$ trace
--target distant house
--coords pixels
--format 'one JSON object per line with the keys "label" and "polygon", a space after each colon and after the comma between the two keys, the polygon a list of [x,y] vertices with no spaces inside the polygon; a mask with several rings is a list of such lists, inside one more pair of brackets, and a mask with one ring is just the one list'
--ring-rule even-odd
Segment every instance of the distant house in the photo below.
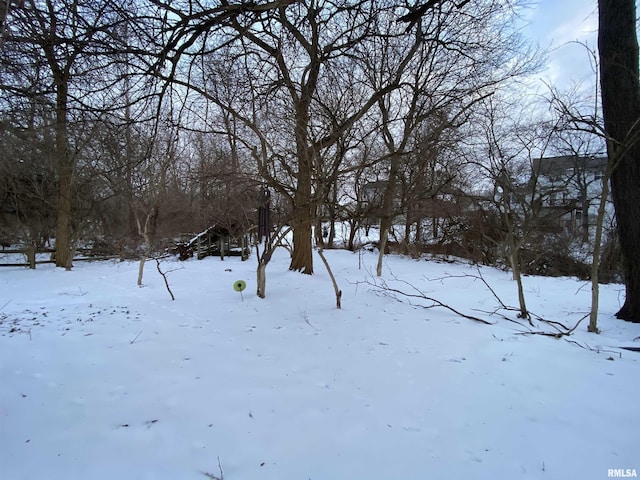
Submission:
{"label": "distant house", "polygon": [[535,159],[532,164],[529,186],[535,188],[537,196],[541,199],[540,212],[540,218],[554,218],[562,227],[572,230],[579,228],[586,230],[595,223],[597,208],[602,191],[602,180],[607,166],[607,157],[583,156],[558,156]]}
{"label": "distant house", "polygon": [[363,207],[382,208],[384,193],[388,184],[388,180],[375,180],[377,181],[368,182],[363,185],[360,191],[359,201]]}
{"label": "distant house", "polygon": [[[358,201],[361,211],[366,212],[370,223],[374,223],[378,222],[382,212],[384,196],[388,184],[388,180],[378,180],[365,183],[360,189]],[[398,213],[401,207],[402,201],[398,187],[396,190],[393,203],[393,212]]]}
{"label": "distant house", "polygon": [[[450,224],[454,225],[465,216],[477,217],[496,208],[496,204],[505,199],[512,213],[525,215],[525,210],[529,209],[530,226],[542,233],[581,232],[585,241],[595,223],[602,190],[602,181],[607,165],[607,158],[596,156],[557,156],[534,159],[529,169],[522,171],[515,179],[506,170],[498,174],[494,180],[494,185],[481,185],[485,189],[472,193],[459,192],[454,188],[444,188],[440,191],[415,200],[402,194],[402,185],[398,184],[393,207],[395,221],[407,224],[422,223],[426,226],[431,225],[434,239]],[[379,221],[382,210],[384,195],[388,184],[388,180],[376,180],[362,184],[357,199],[359,211],[364,213],[370,225]],[[607,212],[612,219],[613,211],[609,205]]]}

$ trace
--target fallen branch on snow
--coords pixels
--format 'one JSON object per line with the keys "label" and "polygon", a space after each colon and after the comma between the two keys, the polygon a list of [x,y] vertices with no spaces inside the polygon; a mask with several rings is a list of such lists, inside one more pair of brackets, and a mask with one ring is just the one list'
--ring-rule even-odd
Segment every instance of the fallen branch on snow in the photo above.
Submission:
{"label": "fallen branch on snow", "polygon": [[[481,281],[499,305],[494,311],[474,310],[493,316],[497,315],[503,319],[514,323],[527,330],[517,334],[522,335],[539,335],[560,338],[572,334],[580,324],[589,314],[582,316],[572,328],[558,321],[549,320],[529,311],[528,318],[529,326],[502,313],[502,311],[513,312],[520,312],[519,308],[507,306],[488,283],[478,268],[478,275],[467,274],[433,279],[425,279],[429,281],[441,281],[450,278],[472,278]],[[461,317],[484,324],[491,325],[496,323],[479,317],[462,312],[451,306],[435,298],[429,296],[412,284],[394,276],[394,280],[407,286],[414,292],[407,292],[390,286],[380,278],[379,283],[368,281],[363,283],[371,286],[397,300],[399,296],[410,299],[418,299],[431,302],[431,306],[409,301],[410,305],[425,308],[439,307],[448,310]],[[541,323],[545,323],[552,327],[555,331],[534,330],[530,327],[535,327],[533,319]]]}
{"label": "fallen branch on snow", "polygon": [[[580,318],[574,326],[570,327],[558,321],[550,320],[544,318],[530,311],[528,313],[529,326],[534,327],[533,318],[539,322],[548,324],[556,330],[556,332],[534,331],[520,332],[521,335],[540,335],[558,338],[572,334],[584,319],[588,317],[589,313]],[[507,306],[488,283],[482,274],[479,267],[477,267],[478,275],[467,275],[472,278],[479,279],[491,293],[495,300],[499,303],[500,307],[489,314],[498,314],[504,319],[518,324],[526,328],[523,324],[510,318],[505,315],[497,313],[501,310],[519,312],[519,308]]]}
{"label": "fallen branch on snow", "polygon": [[[594,348],[585,343],[584,345],[574,340],[566,339],[564,340],[568,342],[576,345],[584,349],[589,350],[593,352],[600,353],[608,353],[615,354],[619,355],[619,358],[622,358],[622,354],[623,353],[614,351],[597,348]],[[612,356],[610,359],[613,360]]]}
{"label": "fallen branch on snow", "polygon": [[428,301],[432,303],[431,305],[427,305],[415,304],[409,301],[410,305],[426,308],[431,308],[438,307],[446,309],[463,318],[480,323],[488,325],[493,325],[494,323],[481,318],[466,314],[437,299],[430,297],[426,295],[416,287],[407,282],[402,280],[398,280],[411,288],[416,293],[408,293],[389,286],[384,280],[380,280],[379,284],[374,282],[368,281],[364,283],[377,289],[385,294],[389,292],[411,299],[419,299]]}

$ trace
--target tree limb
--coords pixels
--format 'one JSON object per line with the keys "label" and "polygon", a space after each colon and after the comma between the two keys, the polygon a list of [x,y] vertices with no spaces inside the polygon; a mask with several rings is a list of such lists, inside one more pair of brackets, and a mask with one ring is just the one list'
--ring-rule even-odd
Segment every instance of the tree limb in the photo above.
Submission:
{"label": "tree limb", "polygon": [[324,255],[322,247],[318,248],[318,253],[326,268],[328,272],[335,290],[336,300],[336,308],[341,310],[341,299],[342,291],[338,287],[336,280],[329,265],[329,264]]}
{"label": "tree limb", "polygon": [[472,321],[488,325],[492,325],[495,324],[481,318],[466,314],[432,297],[426,295],[414,286],[407,282],[403,282],[411,287],[417,293],[411,294],[391,287],[383,281],[379,284],[368,281],[364,283],[384,292],[390,292],[404,297],[425,300],[433,303],[429,306],[412,304],[414,306],[419,306],[423,308],[427,308],[440,307],[450,311],[459,316]]}

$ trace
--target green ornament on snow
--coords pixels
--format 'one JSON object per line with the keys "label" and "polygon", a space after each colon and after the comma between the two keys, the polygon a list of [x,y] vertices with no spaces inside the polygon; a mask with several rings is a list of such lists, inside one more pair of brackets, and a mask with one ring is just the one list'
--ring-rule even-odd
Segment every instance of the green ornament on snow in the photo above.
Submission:
{"label": "green ornament on snow", "polygon": [[236,282],[235,280],[233,287],[235,291],[240,292],[244,291],[246,287],[246,282],[242,280],[237,280]]}

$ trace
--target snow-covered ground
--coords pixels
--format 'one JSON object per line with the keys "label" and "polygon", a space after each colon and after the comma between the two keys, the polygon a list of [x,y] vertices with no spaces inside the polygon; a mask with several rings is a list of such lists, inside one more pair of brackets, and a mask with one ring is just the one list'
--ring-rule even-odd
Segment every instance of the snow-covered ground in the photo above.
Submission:
{"label": "snow-covered ground", "polygon": [[[162,262],[176,299],[172,302],[154,262],[147,263],[143,288],[135,287],[138,263],[82,262],[69,272],[45,264],[36,270],[0,267],[0,479],[171,479],[277,480],[378,479],[604,479],[613,474],[640,472],[640,406],[640,353],[618,348],[640,345],[640,326],[613,319],[624,294],[621,285],[601,286],[600,335],[588,334],[585,319],[572,336],[559,339],[522,332],[554,332],[552,325],[536,321],[533,328],[491,314],[499,305],[473,266],[388,256],[383,279],[392,287],[416,294],[415,288],[465,313],[496,323],[491,326],[465,319],[447,310],[410,305],[420,301],[388,294],[373,286],[376,255],[369,252],[325,251],[342,291],[342,310],[336,310],[332,284],[319,258],[315,258],[315,276],[288,272],[288,253],[278,251],[267,269],[267,299],[255,297],[255,257]],[[589,310],[590,286],[575,279],[527,277],[524,282],[530,310],[544,318],[572,326]],[[516,288],[508,272],[482,267],[483,278],[506,304],[516,306]],[[242,295],[232,289],[236,279],[248,284]],[[502,311],[513,321],[515,313]]]}

